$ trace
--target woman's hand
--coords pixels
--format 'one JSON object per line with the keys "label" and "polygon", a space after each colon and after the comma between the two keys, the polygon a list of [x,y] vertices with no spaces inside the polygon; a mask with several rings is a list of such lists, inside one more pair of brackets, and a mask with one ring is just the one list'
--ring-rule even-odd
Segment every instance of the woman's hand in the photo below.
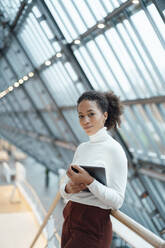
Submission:
{"label": "woman's hand", "polygon": [[77,171],[78,169],[78,173],[77,173],[72,170],[71,165],[67,171],[67,175],[71,180],[74,184],[78,185],[81,184],[88,185],[92,183],[94,179],[94,178],[90,176],[88,172],[84,169],[77,165],[72,165],[72,167],[76,169]]}
{"label": "woman's hand", "polygon": [[86,185],[82,183],[81,184],[77,184],[73,183],[70,179],[69,182],[66,184],[65,189],[66,193],[78,193],[86,188]]}

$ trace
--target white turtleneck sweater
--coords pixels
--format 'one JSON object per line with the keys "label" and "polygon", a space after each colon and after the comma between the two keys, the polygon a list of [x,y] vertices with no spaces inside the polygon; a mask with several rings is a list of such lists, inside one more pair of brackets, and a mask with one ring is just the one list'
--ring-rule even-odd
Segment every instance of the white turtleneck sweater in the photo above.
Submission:
{"label": "white turtleneck sweater", "polygon": [[127,159],[124,151],[121,145],[108,134],[106,128],[104,127],[95,134],[89,137],[89,142],[82,143],[78,146],[74,155],[73,160],[71,164],[75,165],[104,167],[106,172],[107,186],[103,185],[95,179],[91,184],[87,186],[90,192],[82,191],[78,193],[73,194],[69,194],[65,192],[65,187],[69,179],[67,175],[60,187],[61,194],[65,199],[80,203],[99,207],[105,209],[118,209],[121,207],[124,200],[125,191],[127,179]]}

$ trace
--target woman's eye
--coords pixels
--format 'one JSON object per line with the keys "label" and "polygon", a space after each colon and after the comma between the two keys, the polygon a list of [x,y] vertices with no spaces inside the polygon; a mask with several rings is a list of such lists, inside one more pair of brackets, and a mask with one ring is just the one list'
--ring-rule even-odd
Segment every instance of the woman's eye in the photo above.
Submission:
{"label": "woman's eye", "polygon": [[82,119],[83,117],[83,115],[79,115],[79,119]]}
{"label": "woman's eye", "polygon": [[95,113],[90,113],[89,116],[93,116],[94,114]]}

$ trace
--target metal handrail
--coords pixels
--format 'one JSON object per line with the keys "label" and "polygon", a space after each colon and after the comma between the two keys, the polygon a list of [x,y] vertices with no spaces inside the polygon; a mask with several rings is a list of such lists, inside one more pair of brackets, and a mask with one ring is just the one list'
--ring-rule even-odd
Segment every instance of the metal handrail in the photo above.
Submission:
{"label": "metal handrail", "polygon": [[[150,244],[156,248],[165,248],[165,240],[159,237],[155,234],[141,225],[125,214],[118,210],[113,210],[112,212],[111,210],[111,215],[117,219],[117,220],[125,225],[134,232]],[[30,247],[31,248],[35,247],[34,246],[34,245],[42,232],[42,231],[46,225],[48,220],[56,206],[61,197],[60,192],[58,192],[47,214],[42,225],[41,226],[39,230]]]}

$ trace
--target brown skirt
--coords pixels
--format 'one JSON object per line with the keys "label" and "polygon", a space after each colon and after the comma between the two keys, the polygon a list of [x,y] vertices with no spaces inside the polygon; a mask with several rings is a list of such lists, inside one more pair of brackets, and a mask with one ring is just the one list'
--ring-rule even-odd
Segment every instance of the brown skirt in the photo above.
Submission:
{"label": "brown skirt", "polygon": [[112,225],[109,214],[110,214],[110,210],[102,209],[98,207],[92,206],[87,205],[69,201],[65,207],[63,211],[64,220],[62,232],[61,248],[88,248],[86,247],[93,248],[109,248],[112,240]]}

